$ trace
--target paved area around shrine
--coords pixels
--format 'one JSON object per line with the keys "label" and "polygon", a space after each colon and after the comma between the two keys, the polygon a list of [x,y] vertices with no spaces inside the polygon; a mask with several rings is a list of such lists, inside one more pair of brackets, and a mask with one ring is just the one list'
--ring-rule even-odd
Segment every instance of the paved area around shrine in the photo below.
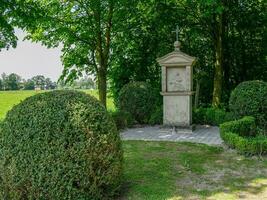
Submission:
{"label": "paved area around shrine", "polygon": [[175,141],[199,143],[202,143],[210,145],[222,145],[223,142],[221,138],[220,139],[219,129],[218,127],[210,126],[197,126],[195,130],[193,132],[186,130],[176,130],[172,128],[166,128],[159,126],[146,126],[148,127],[133,128],[122,131],[121,136],[123,140],[131,140],[154,141]]}

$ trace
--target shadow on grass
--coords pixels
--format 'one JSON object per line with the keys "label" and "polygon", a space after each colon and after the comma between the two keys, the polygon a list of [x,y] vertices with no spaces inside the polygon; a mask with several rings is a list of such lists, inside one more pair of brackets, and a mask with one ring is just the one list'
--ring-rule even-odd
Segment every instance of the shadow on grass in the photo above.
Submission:
{"label": "shadow on grass", "polygon": [[226,151],[221,148],[198,144],[166,142],[152,142],[128,141],[123,143],[125,156],[124,183],[121,197],[118,199],[152,199],[150,200],[163,199],[173,200],[180,199],[267,199],[267,159],[251,158],[247,158],[232,151]]}

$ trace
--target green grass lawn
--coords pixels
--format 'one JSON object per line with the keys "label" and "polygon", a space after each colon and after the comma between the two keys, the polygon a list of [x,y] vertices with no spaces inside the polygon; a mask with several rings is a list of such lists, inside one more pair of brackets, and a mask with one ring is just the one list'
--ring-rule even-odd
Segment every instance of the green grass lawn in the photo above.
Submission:
{"label": "green grass lawn", "polygon": [[267,198],[267,158],[247,158],[230,151],[221,148],[198,144],[166,142],[152,142],[130,141],[123,142],[125,162],[125,169],[123,191],[120,199],[143,200],[167,200],[190,199],[194,200],[203,199],[216,199],[221,200],[244,199],[250,200],[255,199],[263,200]]}
{"label": "green grass lawn", "polygon": [[[19,103],[26,98],[44,91],[0,91],[0,120],[4,118],[7,112],[15,105]],[[115,106],[114,106],[112,98],[109,97],[107,100],[107,106],[108,110],[115,110]],[[98,97],[97,91],[95,90],[83,90],[83,92],[87,92],[86,93],[96,97]]]}

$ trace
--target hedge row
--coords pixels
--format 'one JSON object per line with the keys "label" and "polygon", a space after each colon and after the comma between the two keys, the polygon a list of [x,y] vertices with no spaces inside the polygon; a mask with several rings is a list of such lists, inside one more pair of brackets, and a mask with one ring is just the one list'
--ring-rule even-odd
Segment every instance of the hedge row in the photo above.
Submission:
{"label": "hedge row", "polygon": [[220,133],[222,138],[227,145],[238,150],[240,153],[253,155],[256,154],[266,154],[267,152],[267,137],[263,135],[257,134],[256,128],[255,119],[254,117],[244,117],[242,119],[224,123],[220,125]]}
{"label": "hedge row", "polygon": [[217,125],[217,126],[225,122],[231,121],[234,120],[232,113],[227,112],[221,109],[213,108],[199,108],[193,110],[193,123],[196,124],[202,124]]}

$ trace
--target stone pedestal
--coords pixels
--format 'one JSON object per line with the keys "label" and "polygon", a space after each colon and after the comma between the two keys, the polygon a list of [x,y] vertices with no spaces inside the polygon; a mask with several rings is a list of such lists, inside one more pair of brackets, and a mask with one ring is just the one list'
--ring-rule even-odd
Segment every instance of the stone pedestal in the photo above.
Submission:
{"label": "stone pedestal", "polygon": [[180,44],[179,42],[175,42],[175,51],[162,57],[157,60],[162,68],[162,90],[161,94],[163,97],[163,109],[164,111],[163,122],[165,126],[174,126],[184,128],[191,128],[192,122],[192,111],[193,79],[193,74],[192,65],[195,60],[195,58],[181,52],[179,48]]}

